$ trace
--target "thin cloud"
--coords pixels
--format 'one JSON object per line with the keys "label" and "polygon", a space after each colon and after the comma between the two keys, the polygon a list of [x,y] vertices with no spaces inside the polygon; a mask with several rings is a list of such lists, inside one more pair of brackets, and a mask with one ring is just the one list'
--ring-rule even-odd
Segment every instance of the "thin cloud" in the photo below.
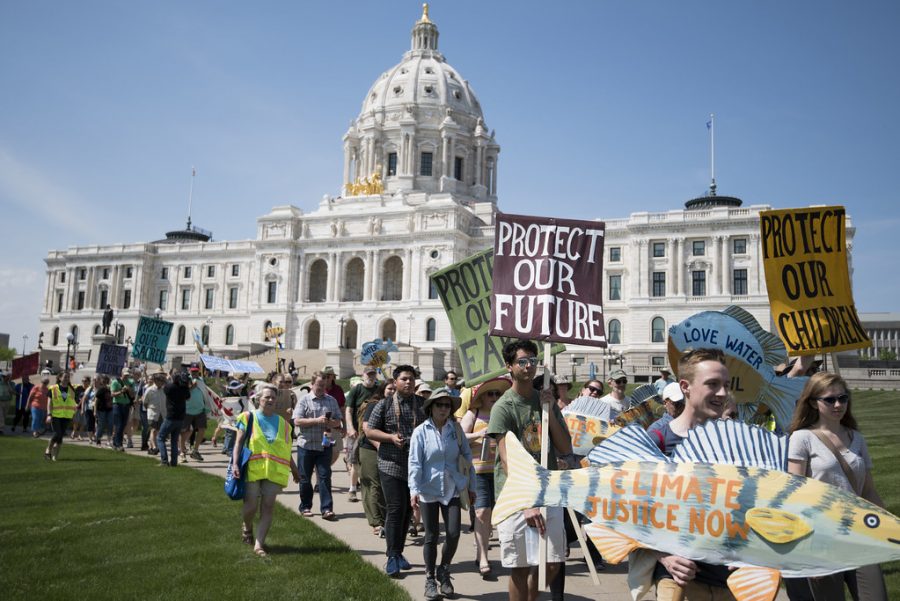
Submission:
{"label": "thin cloud", "polygon": [[70,192],[61,188],[37,168],[20,160],[7,148],[0,146],[0,198],[6,202],[17,205],[23,210],[31,213],[65,230],[74,231],[80,237],[89,240],[96,236],[96,229],[84,216],[87,203]]}

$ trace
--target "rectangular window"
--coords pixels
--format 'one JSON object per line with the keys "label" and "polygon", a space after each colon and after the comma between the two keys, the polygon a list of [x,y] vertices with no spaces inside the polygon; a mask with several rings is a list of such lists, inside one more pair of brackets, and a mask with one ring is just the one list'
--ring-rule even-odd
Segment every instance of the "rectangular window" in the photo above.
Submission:
{"label": "rectangular window", "polygon": [[102,278],[100,279],[107,280],[109,279],[109,268],[103,268],[102,273]]}
{"label": "rectangular window", "polygon": [[433,154],[430,152],[421,152],[420,173],[421,176],[432,176],[432,170]]}
{"label": "rectangular window", "polygon": [[661,257],[665,257],[665,242],[654,242],[652,245],[652,256],[657,258]]}
{"label": "rectangular window", "polygon": [[428,297],[431,301],[438,298],[438,291],[433,279],[429,279],[429,288]]}
{"label": "rectangular window", "polygon": [[108,303],[108,290],[104,289],[100,291],[99,304],[99,309],[104,309]]}
{"label": "rectangular window", "polygon": [[122,308],[124,309],[128,309],[131,307],[132,295],[132,291],[129,289],[124,290]]}
{"label": "rectangular window", "polygon": [[744,238],[735,238],[733,241],[733,254],[747,254],[747,240]]}
{"label": "rectangular window", "polygon": [[705,241],[698,240],[692,242],[692,256],[705,256]]}
{"label": "rectangular window", "polygon": [[214,288],[207,288],[205,291],[205,309],[212,309],[214,301]]}
{"label": "rectangular window", "polygon": [[398,156],[396,152],[392,152],[388,154],[387,171],[387,176],[389,177],[397,175],[397,162]]}
{"label": "rectangular window", "polygon": [[652,272],[652,297],[664,297],[666,293],[666,272]]}
{"label": "rectangular window", "polygon": [[64,296],[62,293],[59,293],[57,299],[57,313],[62,312],[63,308],[63,304]]}
{"label": "rectangular window", "polygon": [[215,277],[215,267],[214,265],[210,265],[208,266],[207,267],[207,278],[211,278]]}
{"label": "rectangular window", "polygon": [[621,300],[621,275],[609,275],[609,300]]}
{"label": "rectangular window", "polygon": [[459,181],[462,181],[463,177],[464,165],[464,159],[461,157],[454,157],[454,178]]}
{"label": "rectangular window", "polygon": [[190,310],[190,289],[182,289],[181,310]]}
{"label": "rectangular window", "polygon": [[664,367],[666,359],[664,356],[651,356],[651,367]]}
{"label": "rectangular window", "polygon": [[699,297],[706,296],[706,275],[705,271],[692,271],[692,296]]}
{"label": "rectangular window", "polygon": [[231,273],[232,277],[238,277],[240,273],[240,265],[238,264],[233,264],[231,267]]}
{"label": "rectangular window", "polygon": [[238,287],[230,287],[229,290],[229,309],[236,309],[238,305]]}
{"label": "rectangular window", "polygon": [[86,269],[82,268],[78,270],[78,279],[82,281],[86,279]]}
{"label": "rectangular window", "polygon": [[188,266],[184,267],[184,278],[189,280],[192,276],[192,268],[191,266]]}
{"label": "rectangular window", "polygon": [[160,290],[159,295],[159,299],[158,308],[163,311],[167,310],[168,292],[167,290]]}
{"label": "rectangular window", "polygon": [[163,267],[161,270],[160,279],[163,280],[168,280],[169,275],[169,271],[168,267]]}
{"label": "rectangular window", "polygon": [[269,281],[267,289],[267,303],[272,304],[276,302],[277,286],[277,282],[273,281]]}
{"label": "rectangular window", "polygon": [[747,269],[733,269],[733,295],[743,296],[748,294],[748,286]]}
{"label": "rectangular window", "polygon": [[133,267],[129,266],[125,268],[125,279],[131,279],[133,276]]}
{"label": "rectangular window", "polygon": [[77,295],[77,299],[76,308],[78,310],[82,310],[84,309],[85,299],[85,292],[83,291],[79,291]]}
{"label": "rectangular window", "polygon": [[62,272],[59,272],[59,282],[61,283],[65,283],[66,279],[66,274],[64,271],[60,271]]}
{"label": "rectangular window", "polygon": [[610,262],[621,262],[621,247],[609,247],[609,258]]}

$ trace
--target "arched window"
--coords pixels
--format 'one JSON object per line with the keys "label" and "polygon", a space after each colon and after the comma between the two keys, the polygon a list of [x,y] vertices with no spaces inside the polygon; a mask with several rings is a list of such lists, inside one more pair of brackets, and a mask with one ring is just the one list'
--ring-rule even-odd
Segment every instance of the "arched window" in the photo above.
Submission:
{"label": "arched window", "polygon": [[186,336],[186,329],[184,325],[180,325],[178,329],[177,340],[177,345],[181,346],[185,344]]}
{"label": "arched window", "polygon": [[203,325],[201,332],[201,341],[203,345],[209,345],[209,341],[210,329],[208,325]]}
{"label": "arched window", "polygon": [[426,341],[435,341],[436,337],[436,320],[433,318],[428,318],[426,322]]}
{"label": "arched window", "polygon": [[57,346],[59,342],[59,335],[60,331],[58,326],[53,329],[52,340],[52,344],[53,346]]}
{"label": "arched window", "polygon": [[101,325],[95,325],[93,330],[93,334],[95,335],[99,335],[101,332]]}
{"label": "arched window", "polygon": [[343,300],[350,302],[358,302],[363,300],[363,296],[365,275],[365,267],[362,259],[357,257],[350,260],[346,267],[344,282],[344,289]]}
{"label": "arched window", "polygon": [[324,260],[320,259],[313,262],[309,269],[308,302],[315,303],[325,302],[327,294],[328,272],[328,268],[327,264]]}
{"label": "arched window", "polygon": [[387,319],[382,323],[381,334],[381,338],[385,340],[389,339],[396,342],[397,338],[397,331],[396,322],[392,319]]}
{"label": "arched window", "polygon": [[355,349],[357,345],[357,333],[358,329],[356,320],[350,319],[344,324],[343,335],[344,339],[343,344],[343,348],[350,349]]}
{"label": "arched window", "polygon": [[234,329],[233,325],[229,324],[226,326],[225,341],[225,345],[234,345]]}
{"label": "arched window", "polygon": [[655,317],[651,323],[651,341],[655,343],[664,342],[666,341],[665,326],[665,320],[661,317]]}
{"label": "arched window", "polygon": [[384,264],[382,287],[382,300],[386,301],[397,300],[402,300],[403,278],[403,272],[404,268],[402,259],[397,256],[391,256]]}
{"label": "arched window", "polygon": [[78,335],[79,331],[77,325],[73,325],[70,330],[70,331],[73,336],[73,340],[77,341],[78,339]]}
{"label": "arched window", "polygon": [[[115,335],[116,343],[120,345],[124,344],[125,336],[125,327],[123,324],[119,324],[116,330]],[[77,332],[73,332],[76,336],[77,339]]]}
{"label": "arched window", "polygon": [[318,320],[312,320],[307,327],[306,342],[307,340],[306,348],[312,350],[321,348],[320,347],[321,329]]}
{"label": "arched window", "polygon": [[262,335],[263,337],[263,341],[268,342],[270,339],[268,335],[268,331],[272,326],[272,322],[268,319],[263,325]]}
{"label": "arched window", "polygon": [[609,344],[621,344],[622,331],[621,322],[616,319],[609,320],[607,336]]}

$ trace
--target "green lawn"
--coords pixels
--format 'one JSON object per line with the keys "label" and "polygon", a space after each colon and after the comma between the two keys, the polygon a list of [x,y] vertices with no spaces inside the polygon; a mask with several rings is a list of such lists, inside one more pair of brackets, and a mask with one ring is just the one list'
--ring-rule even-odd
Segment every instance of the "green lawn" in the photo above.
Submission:
{"label": "green lawn", "polygon": [[253,555],[251,547],[240,543],[239,502],[228,501],[222,490],[222,479],[187,468],[157,469],[155,460],[64,444],[59,461],[51,464],[42,458],[45,441],[6,436],[0,438],[0,596],[7,601],[22,599],[216,599],[286,599],[309,598],[318,600],[381,599],[409,600],[408,594],[338,540],[279,505],[267,543],[271,555],[264,560]]}
{"label": "green lawn", "polygon": [[[900,449],[897,444],[900,427],[900,401],[900,392],[892,391],[856,391],[853,395],[852,410],[865,437],[874,465],[873,475],[876,487],[887,507],[894,515],[900,516]],[[900,599],[900,561],[882,565],[885,574],[889,599]]]}

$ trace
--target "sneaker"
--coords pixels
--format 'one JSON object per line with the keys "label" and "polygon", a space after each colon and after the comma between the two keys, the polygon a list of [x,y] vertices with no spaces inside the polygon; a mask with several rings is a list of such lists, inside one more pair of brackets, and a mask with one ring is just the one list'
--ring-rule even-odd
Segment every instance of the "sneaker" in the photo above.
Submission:
{"label": "sneaker", "polygon": [[183,463],[187,463],[188,461],[188,457],[185,453],[181,453],[180,458],[180,459]]}
{"label": "sneaker", "polygon": [[431,575],[427,575],[425,584],[424,597],[426,601],[436,601],[441,598],[440,594],[438,592],[437,582],[433,574],[429,574]]}
{"label": "sneaker", "polygon": [[154,456],[159,455],[159,449],[157,448],[153,448],[148,450],[148,454],[149,454]]}
{"label": "sneaker", "polygon": [[130,449],[131,448],[134,446],[132,441],[129,437],[126,442],[126,447]]}
{"label": "sneaker", "polygon": [[198,461],[205,461],[203,457],[197,449],[196,449],[191,452],[191,453],[190,457]]}
{"label": "sneaker", "polygon": [[440,593],[445,596],[450,596],[454,595],[454,588],[451,581],[451,577],[449,571],[449,566],[438,566],[437,571],[437,577],[440,583]]}
{"label": "sneaker", "polygon": [[412,569],[411,565],[401,553],[397,557],[399,568],[402,570],[407,571]]}
{"label": "sneaker", "polygon": [[165,462],[161,462],[157,464],[157,467],[170,467],[168,463]]}
{"label": "sneaker", "polygon": [[357,491],[353,490],[349,490],[349,502],[358,502],[359,500],[357,496]]}
{"label": "sneaker", "polygon": [[385,573],[390,577],[399,577],[400,569],[397,556],[390,556],[387,560],[385,567]]}

